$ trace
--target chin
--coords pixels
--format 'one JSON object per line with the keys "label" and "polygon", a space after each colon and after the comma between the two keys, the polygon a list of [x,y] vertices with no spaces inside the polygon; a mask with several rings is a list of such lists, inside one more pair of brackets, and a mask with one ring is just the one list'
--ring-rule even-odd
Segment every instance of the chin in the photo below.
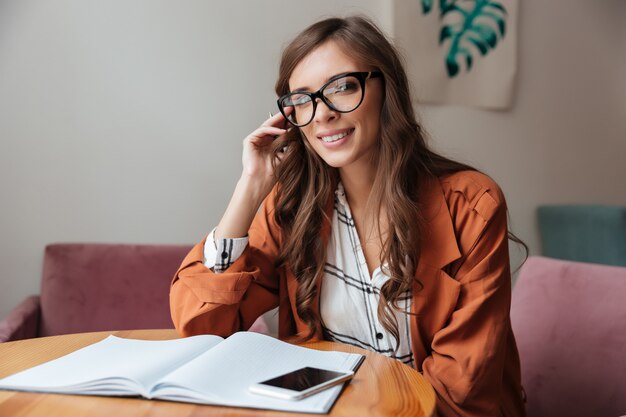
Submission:
{"label": "chin", "polygon": [[322,157],[322,158],[327,165],[333,168],[338,168],[336,169],[342,168],[346,166],[351,162],[344,158],[330,157]]}

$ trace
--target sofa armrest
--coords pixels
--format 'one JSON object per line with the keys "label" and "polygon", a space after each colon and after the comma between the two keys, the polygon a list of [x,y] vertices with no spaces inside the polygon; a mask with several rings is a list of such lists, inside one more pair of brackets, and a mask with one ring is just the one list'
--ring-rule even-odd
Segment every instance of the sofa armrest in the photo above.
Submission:
{"label": "sofa armrest", "polygon": [[40,318],[40,296],[30,296],[23,301],[18,306],[14,308],[4,320],[0,321],[0,343],[10,341],[37,337]]}

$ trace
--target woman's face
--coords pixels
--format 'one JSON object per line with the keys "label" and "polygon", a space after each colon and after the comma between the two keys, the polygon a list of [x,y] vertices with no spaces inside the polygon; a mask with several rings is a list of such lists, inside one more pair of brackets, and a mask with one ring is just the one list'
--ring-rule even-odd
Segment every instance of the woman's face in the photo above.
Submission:
{"label": "woman's face", "polygon": [[[340,113],[329,108],[325,103],[318,99],[316,111],[311,123],[301,128],[301,132],[314,150],[328,165],[343,170],[359,166],[370,168],[374,160],[372,155],[380,136],[380,118],[383,90],[381,78],[372,78],[365,81],[365,94],[361,105],[355,110],[349,113]],[[328,41],[312,51],[296,66],[289,80],[290,91],[301,90],[315,92],[334,76],[349,72],[373,71],[373,68],[365,68],[343,52],[341,48],[333,41]]]}

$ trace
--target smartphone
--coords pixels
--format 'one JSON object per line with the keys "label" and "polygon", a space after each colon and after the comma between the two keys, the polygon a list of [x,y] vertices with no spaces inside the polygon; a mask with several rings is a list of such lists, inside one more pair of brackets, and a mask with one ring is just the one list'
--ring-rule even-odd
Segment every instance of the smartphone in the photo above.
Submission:
{"label": "smartphone", "polygon": [[270,396],[282,399],[295,400],[299,400],[306,397],[343,382],[351,379],[355,373],[351,371],[341,372],[310,367],[305,367],[252,385],[248,388],[252,393]]}

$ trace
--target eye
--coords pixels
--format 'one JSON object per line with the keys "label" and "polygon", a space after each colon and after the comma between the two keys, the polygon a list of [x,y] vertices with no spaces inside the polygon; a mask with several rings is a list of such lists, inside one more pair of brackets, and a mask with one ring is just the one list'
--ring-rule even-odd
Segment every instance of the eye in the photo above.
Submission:
{"label": "eye", "polygon": [[340,92],[353,91],[356,89],[356,85],[353,83],[345,83],[343,84],[342,84],[337,87],[337,91]]}
{"label": "eye", "polygon": [[293,107],[303,106],[310,103],[311,99],[308,95],[304,94],[291,94],[283,100],[283,106],[295,106]]}
{"label": "eye", "polygon": [[311,102],[311,98],[307,95],[299,95],[294,101],[294,105],[299,106],[301,106],[307,104]]}
{"label": "eye", "polygon": [[357,80],[352,77],[345,77],[337,80],[328,86],[324,91],[325,95],[336,94],[349,94],[354,93],[359,91],[360,85]]}

